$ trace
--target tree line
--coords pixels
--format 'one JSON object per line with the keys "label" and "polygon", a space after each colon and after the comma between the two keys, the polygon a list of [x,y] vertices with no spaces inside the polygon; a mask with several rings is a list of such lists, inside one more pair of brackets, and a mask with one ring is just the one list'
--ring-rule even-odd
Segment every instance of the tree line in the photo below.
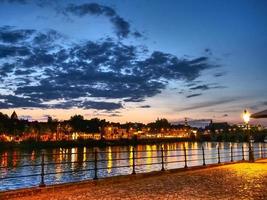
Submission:
{"label": "tree line", "polygon": [[150,133],[151,132],[165,128],[172,128],[176,126],[170,124],[167,119],[158,119],[154,122],[148,123],[148,124],[128,122],[121,124],[122,123],[109,122],[104,119],[94,118],[90,119],[86,119],[81,115],[75,115],[70,117],[70,119],[62,121],[58,121],[57,119],[53,119],[49,115],[46,122],[32,121],[21,119],[16,118],[18,117],[10,117],[7,115],[0,112],[0,134],[4,134],[16,136],[21,136],[26,133],[35,133],[39,134],[48,133],[54,133],[59,131],[67,133],[74,132],[97,133],[101,132],[104,127],[111,126],[121,128],[128,130],[132,128],[139,130],[143,128],[149,128]]}

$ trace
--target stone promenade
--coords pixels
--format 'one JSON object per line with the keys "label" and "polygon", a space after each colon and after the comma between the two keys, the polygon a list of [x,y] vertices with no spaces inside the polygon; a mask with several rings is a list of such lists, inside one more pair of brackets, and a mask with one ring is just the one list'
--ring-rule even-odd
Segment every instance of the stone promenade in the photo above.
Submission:
{"label": "stone promenade", "polygon": [[139,175],[128,178],[121,178],[109,180],[90,181],[86,183],[77,184],[64,186],[64,187],[51,187],[33,192],[22,197],[7,197],[0,193],[0,199],[3,200],[9,199],[30,200],[70,200],[111,199],[139,199],[137,200],[149,199],[207,199],[267,199],[267,160],[261,160],[255,163],[241,163],[211,167],[201,169],[181,171],[168,171],[147,176],[143,176]]}

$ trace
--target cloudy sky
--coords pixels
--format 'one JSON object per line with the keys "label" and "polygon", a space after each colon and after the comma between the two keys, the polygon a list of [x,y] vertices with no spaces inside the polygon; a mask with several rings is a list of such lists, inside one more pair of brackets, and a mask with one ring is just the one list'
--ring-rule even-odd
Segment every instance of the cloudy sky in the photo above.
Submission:
{"label": "cloudy sky", "polygon": [[190,119],[212,119],[219,121],[239,122],[242,110],[247,107],[252,113],[267,108],[267,1],[241,0],[228,1],[214,0],[168,0],[102,1],[78,0],[74,1],[24,0],[0,0],[0,111],[9,114],[15,109],[20,117],[42,120],[48,115],[64,120],[75,114],[82,114],[87,118],[98,117],[121,122],[131,121],[148,122],[164,116],[171,121],[178,121],[186,117]]}

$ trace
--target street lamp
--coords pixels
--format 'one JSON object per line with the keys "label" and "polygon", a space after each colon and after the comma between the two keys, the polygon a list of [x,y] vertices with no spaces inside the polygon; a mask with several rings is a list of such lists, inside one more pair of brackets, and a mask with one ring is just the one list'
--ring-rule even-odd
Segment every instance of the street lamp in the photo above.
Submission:
{"label": "street lamp", "polygon": [[243,115],[243,119],[244,121],[247,126],[248,129],[248,124],[250,120],[250,113],[246,110],[244,110]]}
{"label": "street lamp", "polygon": [[244,110],[243,114],[243,118],[246,128],[246,129],[249,134],[249,160],[250,162],[254,162],[254,156],[252,148],[252,136],[249,130],[249,129],[250,113],[246,110]]}

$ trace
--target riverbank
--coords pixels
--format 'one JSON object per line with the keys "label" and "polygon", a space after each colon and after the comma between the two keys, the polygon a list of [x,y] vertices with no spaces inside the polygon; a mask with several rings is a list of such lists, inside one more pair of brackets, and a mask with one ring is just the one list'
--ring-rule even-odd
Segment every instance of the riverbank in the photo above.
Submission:
{"label": "riverbank", "polygon": [[[166,143],[181,142],[248,142],[248,138],[243,138],[242,140],[232,139],[227,139],[225,140],[221,138],[216,139],[206,138],[199,139],[195,138],[156,138],[142,139],[138,138],[138,139],[135,138],[133,139],[108,140],[100,140],[86,139],[88,140],[80,139],[76,140],[48,141],[42,141],[30,140],[19,142],[0,142],[0,150],[13,149],[39,149],[62,148],[85,147],[95,147],[118,146],[131,146],[149,144],[158,144],[158,145]],[[258,135],[254,133],[254,142],[264,142],[265,137],[267,137],[267,133]]]}
{"label": "riverbank", "polygon": [[42,200],[71,199],[75,200],[96,199],[136,199],[140,200],[145,199],[204,199],[208,200],[223,199],[254,199],[258,200],[267,198],[267,159],[259,160],[254,163],[240,163],[224,165],[218,165],[214,167],[201,168],[193,170],[177,170],[153,173],[145,176],[141,174],[130,176],[123,176],[126,178],[116,177],[111,179],[107,179],[95,181],[90,181],[82,183],[76,183],[59,186],[51,186],[41,189],[37,188],[35,193],[33,188],[31,192],[26,192],[21,196],[14,193],[15,192],[0,193],[0,198],[18,200]]}
{"label": "riverbank", "polygon": [[155,139],[132,139],[110,140],[87,140],[65,141],[24,141],[19,143],[11,142],[4,142],[0,143],[0,150],[13,149],[39,149],[58,148],[62,148],[83,147],[96,147],[117,146],[131,146],[147,144],[158,144],[176,142],[189,142],[193,141],[193,140],[186,138],[159,138]]}

